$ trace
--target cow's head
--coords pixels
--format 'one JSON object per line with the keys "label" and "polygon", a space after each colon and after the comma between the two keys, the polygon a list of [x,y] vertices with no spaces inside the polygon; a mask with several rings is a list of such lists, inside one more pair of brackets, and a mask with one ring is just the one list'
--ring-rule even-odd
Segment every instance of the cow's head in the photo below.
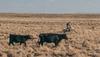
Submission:
{"label": "cow's head", "polygon": [[68,40],[68,38],[66,34],[63,35],[64,39]]}
{"label": "cow's head", "polygon": [[68,39],[66,34],[64,32],[63,34],[59,34],[58,37],[61,39],[66,39],[67,40]]}
{"label": "cow's head", "polygon": [[64,32],[64,35],[63,33],[61,37],[64,39],[68,40],[68,38],[66,34]]}

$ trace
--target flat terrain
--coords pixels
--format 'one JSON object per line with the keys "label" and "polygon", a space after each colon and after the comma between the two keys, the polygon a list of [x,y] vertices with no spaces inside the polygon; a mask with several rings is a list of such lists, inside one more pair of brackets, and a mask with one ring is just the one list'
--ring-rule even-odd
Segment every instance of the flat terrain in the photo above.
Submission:
{"label": "flat terrain", "polygon": [[[100,15],[88,15],[76,14],[70,15],[72,14],[66,15],[50,15],[46,14],[42,15],[42,14],[38,15],[32,14],[28,15],[30,14],[0,14],[0,57],[9,57],[9,55],[13,57],[100,57]],[[67,32],[68,40],[62,40],[57,47],[52,47],[55,45],[52,43],[45,43],[44,46],[39,46],[37,42],[39,37],[38,38],[39,33],[43,33],[41,32],[48,33],[61,33],[64,27],[67,22],[71,22],[72,31],[68,33]],[[14,45],[16,46],[9,46],[8,43],[9,38],[8,38],[10,33],[21,34],[27,34],[32,35],[32,37],[33,39],[27,41],[27,46],[21,45],[18,43]]]}

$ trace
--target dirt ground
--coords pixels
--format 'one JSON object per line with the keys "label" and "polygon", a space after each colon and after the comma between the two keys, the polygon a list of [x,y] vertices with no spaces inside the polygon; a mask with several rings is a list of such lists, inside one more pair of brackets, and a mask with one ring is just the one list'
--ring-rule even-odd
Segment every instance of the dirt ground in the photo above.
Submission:
{"label": "dirt ground", "polygon": [[[88,18],[90,17],[86,18],[87,17],[83,18],[79,17],[80,18],[64,17],[65,18],[61,17],[58,18],[54,17],[53,18],[47,17],[24,17],[26,16],[22,17],[5,17],[0,16],[0,57],[12,57],[10,56],[15,57],[100,57],[100,17],[96,18],[97,17],[93,18]],[[38,35],[43,32],[46,33],[61,33],[62,31],[62,30],[67,22],[71,22],[72,31],[67,33],[66,35],[68,36],[68,40],[62,40],[57,47],[53,47],[54,44],[52,43],[45,43],[44,46],[39,46],[37,42],[39,38]],[[27,34],[32,35],[32,39],[27,41],[26,40],[27,45],[26,47],[23,45],[18,44],[20,43],[16,43],[15,46],[11,45],[9,47],[8,43],[9,38],[8,38],[10,33],[21,34]]]}

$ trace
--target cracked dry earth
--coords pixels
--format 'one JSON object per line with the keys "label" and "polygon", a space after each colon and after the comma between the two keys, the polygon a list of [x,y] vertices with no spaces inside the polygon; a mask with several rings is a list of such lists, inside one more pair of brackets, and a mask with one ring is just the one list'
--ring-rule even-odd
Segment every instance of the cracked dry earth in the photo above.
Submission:
{"label": "cracked dry earth", "polygon": [[[68,17],[64,18],[38,18],[34,17],[26,18],[22,17],[24,18],[16,17],[0,17],[0,57],[100,57],[100,18],[66,18]],[[67,33],[68,39],[69,40],[62,40],[57,47],[53,47],[54,44],[52,43],[45,43],[44,46],[39,46],[37,43],[39,36],[38,38],[39,33],[44,32],[54,33],[58,33],[62,32],[62,30],[67,22],[71,22],[71,25],[73,30],[71,32]],[[32,35],[32,39],[27,41],[26,40],[27,45],[26,47],[23,45],[18,44],[20,43],[16,43],[15,46],[10,46],[8,45],[9,39],[8,37],[10,33],[21,34],[27,34]]]}

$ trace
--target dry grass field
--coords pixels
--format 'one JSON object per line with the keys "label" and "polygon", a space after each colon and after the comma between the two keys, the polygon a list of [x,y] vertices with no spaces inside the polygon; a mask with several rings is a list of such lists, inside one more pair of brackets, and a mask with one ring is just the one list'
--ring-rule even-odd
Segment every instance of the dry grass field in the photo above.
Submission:
{"label": "dry grass field", "polygon": [[[100,57],[100,15],[83,15],[79,14],[75,15],[76,14],[62,15],[50,15],[46,14],[42,15],[43,14],[38,15],[26,14],[2,14],[4,13],[0,14],[0,57],[32,57]],[[71,22],[71,26],[73,30],[71,32],[67,33],[68,39],[69,40],[62,40],[57,47],[53,47],[54,44],[52,43],[45,43],[44,46],[39,46],[37,43],[39,36],[38,38],[39,33],[43,32],[47,33],[61,33],[62,31],[62,30],[67,22]],[[11,45],[11,46],[8,45],[9,39],[9,37],[8,39],[10,33],[21,34],[27,34],[32,35],[32,39],[27,41],[26,40],[27,45],[26,47],[23,45],[18,44],[20,43],[16,43],[15,46]]]}

